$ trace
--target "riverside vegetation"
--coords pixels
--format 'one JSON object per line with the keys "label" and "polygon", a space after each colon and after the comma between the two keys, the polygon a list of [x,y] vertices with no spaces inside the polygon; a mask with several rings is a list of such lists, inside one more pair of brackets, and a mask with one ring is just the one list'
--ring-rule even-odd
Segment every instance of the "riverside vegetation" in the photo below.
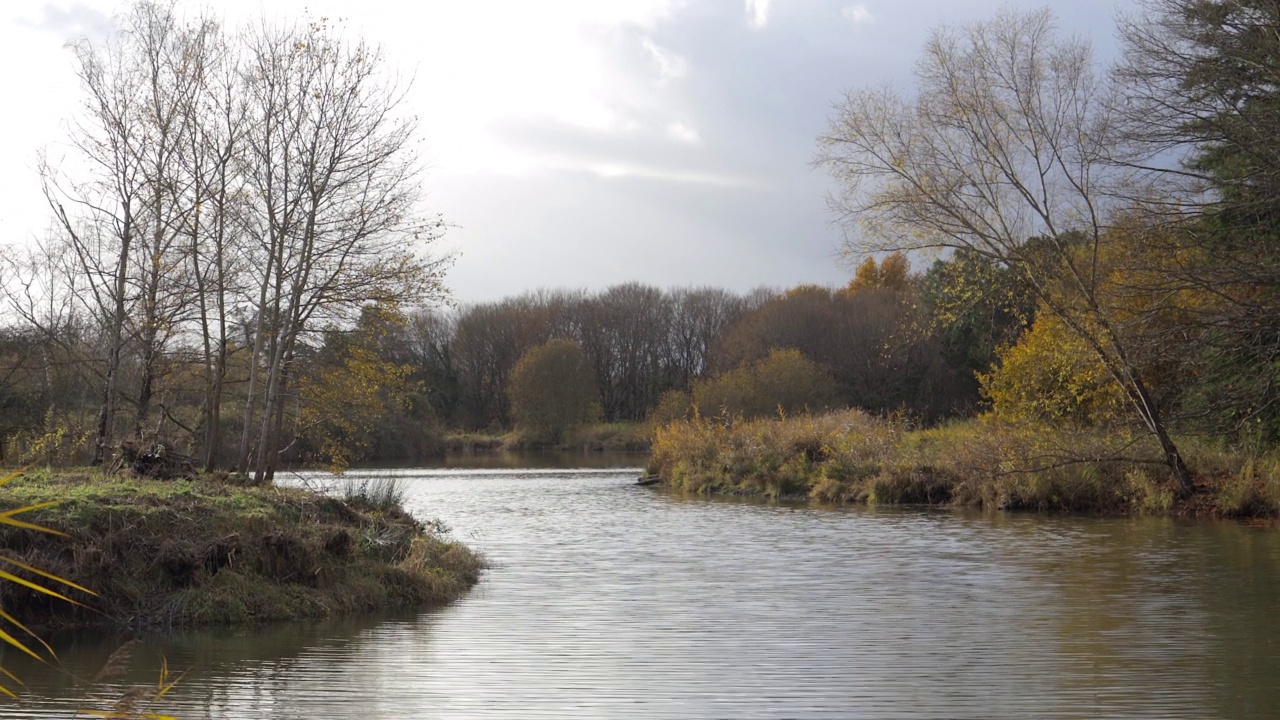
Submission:
{"label": "riverside vegetation", "polygon": [[676,491],[700,494],[726,494],[809,500],[829,504],[860,503],[952,505],[1007,510],[1046,510],[1144,514],[1172,513],[1237,517],[1280,517],[1280,453],[1272,449],[1246,453],[1211,442],[1188,442],[1188,455],[1197,471],[1196,494],[1180,498],[1157,447],[1143,438],[1088,431],[1067,434],[1003,425],[988,419],[956,422],[930,428],[915,428],[901,419],[877,418],[853,409],[824,414],[752,419],[696,416],[658,428],[648,469]]}
{"label": "riverside vegetation", "polygon": [[[846,228],[846,252],[867,258],[846,292],[860,292],[905,253],[943,255],[923,278],[907,278],[915,298],[879,349],[890,357],[912,338],[937,333],[949,366],[969,369],[981,401],[967,420],[932,418],[903,403],[901,416],[924,419],[932,426],[916,429],[856,412],[816,414],[838,405],[812,393],[798,417],[797,396],[775,406],[790,418],[760,419],[772,395],[716,406],[685,398],[656,436],[652,467],[677,488],[849,501],[954,503],[989,507],[1275,516],[1280,513],[1280,268],[1280,104],[1274,79],[1280,75],[1280,14],[1275,3],[1246,0],[1153,0],[1120,21],[1121,56],[1111,69],[1097,67],[1087,42],[1060,34],[1049,11],[1005,10],[989,20],[934,31],[925,45],[910,92],[884,87],[853,89],[839,103],[816,157],[838,184],[832,202]],[[736,378],[730,372],[711,380],[760,393],[778,373],[760,361]],[[936,389],[919,355],[909,362],[927,395]]]}
{"label": "riverside vegetation", "polygon": [[34,521],[66,536],[36,533],[21,527],[0,527],[0,544],[11,558],[94,591],[94,598],[68,590],[74,605],[13,583],[0,584],[0,606],[30,626],[58,627],[96,625],[135,627],[209,625],[337,616],[385,609],[421,607],[450,601],[472,587],[483,567],[483,560],[460,543],[447,539],[444,527],[415,520],[401,507],[401,492],[390,479],[351,482],[336,495],[299,488],[242,485],[231,475],[207,475],[194,480],[103,477],[100,472],[38,471],[11,481],[0,498],[6,508],[53,504],[32,514]]}

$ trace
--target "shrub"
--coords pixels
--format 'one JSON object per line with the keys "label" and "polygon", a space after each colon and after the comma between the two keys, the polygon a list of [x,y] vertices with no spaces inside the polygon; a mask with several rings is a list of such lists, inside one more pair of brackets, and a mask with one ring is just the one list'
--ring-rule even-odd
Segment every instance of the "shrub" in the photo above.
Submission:
{"label": "shrub", "polygon": [[593,370],[578,345],[570,340],[553,339],[528,351],[518,362],[512,372],[507,389],[517,427],[536,441],[558,443],[567,431],[593,421],[599,414],[598,391]]}
{"label": "shrub", "polygon": [[837,389],[835,382],[827,371],[794,349],[772,349],[765,359],[729,371],[711,380],[695,383],[693,392],[694,404],[704,412],[725,414],[750,418],[774,415],[780,411],[786,414],[826,410],[836,405]]}
{"label": "shrub", "polygon": [[1030,330],[1016,344],[1000,352],[1000,365],[989,372],[978,374],[983,395],[992,403],[994,414],[1003,420],[1014,422],[1038,422],[1060,427],[1064,426],[1078,428],[1109,422],[1125,416],[1126,403],[1123,391],[1077,334],[1066,328],[1061,321],[1047,313],[1041,313]]}

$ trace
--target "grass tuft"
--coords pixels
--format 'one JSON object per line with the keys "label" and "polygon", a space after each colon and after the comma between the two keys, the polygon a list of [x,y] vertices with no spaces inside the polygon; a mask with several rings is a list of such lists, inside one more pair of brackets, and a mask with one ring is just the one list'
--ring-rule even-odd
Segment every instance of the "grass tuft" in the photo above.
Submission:
{"label": "grass tuft", "polygon": [[394,476],[363,476],[357,477],[345,476],[341,490],[341,496],[348,505],[370,511],[386,512],[402,509],[406,498],[406,491],[400,479]]}

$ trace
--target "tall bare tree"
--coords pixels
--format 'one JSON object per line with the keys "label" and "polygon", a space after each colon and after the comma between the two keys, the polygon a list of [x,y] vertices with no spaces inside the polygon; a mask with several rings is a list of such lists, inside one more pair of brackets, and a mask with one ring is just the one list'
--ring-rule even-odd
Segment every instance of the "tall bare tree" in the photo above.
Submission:
{"label": "tall bare tree", "polygon": [[176,334],[185,296],[176,276],[184,261],[178,235],[194,207],[185,200],[188,182],[180,163],[188,129],[185,112],[202,89],[201,67],[205,44],[216,28],[203,18],[188,26],[173,13],[172,6],[143,1],[134,5],[117,33],[100,45],[84,39],[74,45],[78,74],[86,96],[81,116],[72,131],[71,144],[77,152],[68,171],[47,162],[41,164],[45,193],[85,280],[81,301],[102,326],[106,344],[103,365],[103,397],[93,461],[102,462],[113,446],[120,398],[122,354],[127,343],[135,343],[140,350],[138,388],[127,396],[135,409],[134,433],[142,436],[148,423],[165,346]]}
{"label": "tall bare tree", "polygon": [[[1142,177],[1115,163],[1115,118],[1107,81],[1095,72],[1090,46],[1082,41],[1058,38],[1050,13],[1006,11],[991,21],[933,33],[917,66],[918,93],[909,99],[889,88],[852,91],[842,101],[827,133],[819,139],[818,162],[830,169],[843,191],[832,202],[847,223],[851,252],[963,249],[1007,267],[1033,288],[1042,304],[1081,337],[1123,389],[1136,417],[1157,441],[1182,493],[1191,493],[1190,473],[1168,429],[1164,410],[1133,357],[1131,341],[1108,308],[1102,293],[1105,277],[1098,261],[1111,223]],[[1028,252],[1028,239],[1042,237],[1035,252]]]}
{"label": "tall bare tree", "polygon": [[241,164],[248,112],[242,91],[237,47],[222,33],[206,38],[200,71],[204,90],[186,106],[187,141],[183,169],[190,176],[188,205],[194,208],[184,231],[198,326],[200,364],[203,377],[203,395],[197,433],[207,470],[216,464],[221,445],[222,406],[230,356],[229,322],[244,270],[244,237],[242,217],[248,200]]}
{"label": "tall bare tree", "polygon": [[244,140],[246,181],[254,200],[249,216],[256,297],[256,328],[240,466],[248,467],[250,428],[257,426],[255,476],[269,481],[278,463],[294,358],[301,335],[330,321],[353,315],[365,301],[378,300],[410,304],[440,295],[442,262],[425,259],[418,251],[438,234],[439,220],[421,213],[420,164],[413,147],[417,121],[401,112],[405,88],[389,75],[381,51],[360,42],[348,42],[322,21],[302,26],[257,28],[248,38],[243,78],[250,117]]}

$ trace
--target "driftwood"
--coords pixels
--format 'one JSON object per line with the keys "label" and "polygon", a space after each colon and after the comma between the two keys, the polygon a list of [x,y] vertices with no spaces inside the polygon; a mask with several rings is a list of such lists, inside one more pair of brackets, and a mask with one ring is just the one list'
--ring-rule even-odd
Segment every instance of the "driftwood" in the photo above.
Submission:
{"label": "driftwood", "polygon": [[135,476],[166,480],[178,478],[195,479],[198,460],[192,456],[177,452],[159,443],[138,444],[129,440],[120,444],[116,462],[117,469],[129,469]]}
{"label": "driftwood", "polygon": [[637,479],[636,485],[643,486],[650,486],[659,484],[662,480],[660,476],[656,475],[647,475]]}

